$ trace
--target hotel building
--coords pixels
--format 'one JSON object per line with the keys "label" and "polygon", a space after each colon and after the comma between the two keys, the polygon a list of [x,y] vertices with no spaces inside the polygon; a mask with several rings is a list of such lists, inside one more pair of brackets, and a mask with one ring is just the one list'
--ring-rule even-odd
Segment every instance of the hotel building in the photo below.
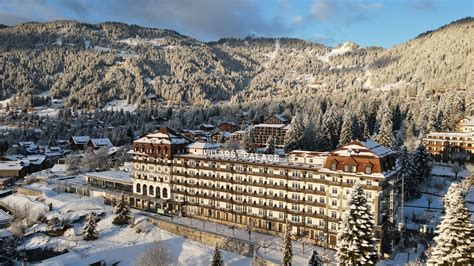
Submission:
{"label": "hotel building", "polygon": [[383,239],[384,225],[389,218],[389,211],[395,207],[388,200],[392,187],[389,181],[396,176],[395,157],[391,150],[372,141],[356,141],[330,152],[318,152],[294,151],[284,156],[256,154],[248,154],[243,151],[220,151],[218,145],[205,145],[201,143],[193,143],[188,139],[167,128],[162,128],[157,132],[145,136],[133,142],[133,173],[132,177],[133,193],[130,203],[135,207],[175,215],[191,215],[198,218],[230,225],[243,226],[252,222],[256,231],[272,233],[283,232],[287,222],[295,234],[304,235],[312,239],[319,245],[334,248],[340,219],[354,183],[361,182],[373,214],[378,238]]}
{"label": "hotel building", "polygon": [[449,165],[461,163],[474,163],[474,132],[465,132],[461,133],[453,132],[434,132],[428,134],[424,141],[433,159],[434,163],[439,164],[445,164]]}

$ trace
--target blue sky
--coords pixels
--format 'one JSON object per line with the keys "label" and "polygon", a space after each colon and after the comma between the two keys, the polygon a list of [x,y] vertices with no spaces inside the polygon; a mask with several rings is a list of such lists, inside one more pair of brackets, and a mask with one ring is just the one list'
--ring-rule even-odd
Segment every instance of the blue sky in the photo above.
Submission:
{"label": "blue sky", "polygon": [[158,28],[168,28],[204,41],[216,40],[225,37],[234,37],[241,38],[251,34],[269,37],[296,37],[334,46],[345,41],[353,41],[362,46],[378,46],[389,47],[406,41],[425,31],[432,30],[455,20],[474,15],[474,0],[392,0],[386,1],[378,0],[0,0],[0,23],[10,25],[28,21],[48,21],[60,19],[71,19],[93,23],[108,21],[116,21]]}

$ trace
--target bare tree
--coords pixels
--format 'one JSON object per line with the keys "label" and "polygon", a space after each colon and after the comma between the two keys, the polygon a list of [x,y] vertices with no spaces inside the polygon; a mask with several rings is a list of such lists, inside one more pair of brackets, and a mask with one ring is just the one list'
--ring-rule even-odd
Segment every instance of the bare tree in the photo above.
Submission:
{"label": "bare tree", "polygon": [[246,230],[247,230],[249,237],[249,241],[251,238],[251,234],[255,226],[255,220],[250,219],[246,226]]}
{"label": "bare tree", "polygon": [[259,247],[263,248],[264,250],[265,255],[267,252],[267,247],[268,249],[271,245],[272,244],[270,238],[261,238],[263,239],[259,239],[258,242]]}
{"label": "bare tree", "polygon": [[136,266],[168,266],[173,262],[173,258],[171,253],[167,247],[161,242],[155,242],[144,252],[140,255],[135,263]]}
{"label": "bare tree", "polygon": [[433,201],[433,200],[432,196],[428,196],[427,199],[428,207],[428,211],[430,211],[431,205]]}
{"label": "bare tree", "polygon": [[15,236],[20,238],[23,237],[26,231],[26,228],[22,221],[19,219],[15,219],[11,224],[9,228],[9,231]]}
{"label": "bare tree", "polygon": [[75,175],[79,173],[81,164],[82,164],[82,160],[79,155],[75,154],[70,154],[66,157],[65,162],[66,166],[67,174],[71,175]]}
{"label": "bare tree", "polygon": [[307,237],[302,237],[300,240],[302,247],[302,254],[305,254],[305,246],[310,243],[310,239]]}

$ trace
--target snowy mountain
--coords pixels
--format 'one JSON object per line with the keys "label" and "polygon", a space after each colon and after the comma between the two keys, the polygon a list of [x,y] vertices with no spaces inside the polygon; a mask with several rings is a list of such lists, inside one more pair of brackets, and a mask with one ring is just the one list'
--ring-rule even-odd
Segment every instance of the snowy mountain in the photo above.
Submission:
{"label": "snowy mountain", "polygon": [[30,106],[32,96],[48,91],[51,96],[57,98],[67,97],[65,107],[88,108],[103,107],[115,100],[123,100],[130,104],[144,105],[150,92],[165,101],[174,101],[199,106],[208,106],[213,103],[224,101],[248,102],[260,98],[282,98],[290,96],[314,94],[319,90],[325,90],[330,94],[346,91],[378,90],[382,91],[401,90],[410,95],[420,90],[447,93],[451,90],[466,90],[474,86],[472,74],[474,63],[470,38],[474,33],[474,19],[467,18],[452,23],[437,30],[425,33],[407,42],[388,49],[372,47],[362,48],[351,42],[347,42],[333,49],[322,45],[297,39],[283,38],[276,39],[270,38],[222,39],[216,42],[205,43],[170,30],[154,29],[120,23],[85,24],[73,21],[58,21],[47,23],[26,23],[12,27],[0,28],[0,64],[2,68],[0,88],[0,101],[16,96],[14,103],[24,107]]}

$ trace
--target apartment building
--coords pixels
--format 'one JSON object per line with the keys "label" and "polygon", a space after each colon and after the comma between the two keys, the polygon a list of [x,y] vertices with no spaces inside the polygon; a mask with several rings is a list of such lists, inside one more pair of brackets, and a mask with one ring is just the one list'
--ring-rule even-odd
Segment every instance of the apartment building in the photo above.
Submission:
{"label": "apartment building", "polygon": [[[354,183],[360,182],[366,194],[370,208],[374,213],[378,239],[383,239],[383,225],[387,221],[389,208],[387,199],[392,188],[389,181],[397,174],[394,155],[391,150],[372,141],[355,141],[334,151],[322,153],[318,152],[294,151],[284,156],[259,154],[249,154],[244,151],[222,151],[216,146],[191,143],[184,137],[172,134],[170,129],[160,129],[161,134],[150,134],[134,142],[132,151],[134,168],[132,176],[133,198],[130,202],[133,206],[153,211],[178,215],[190,215],[194,217],[235,226],[244,226],[249,223],[254,224],[256,231],[275,233],[283,232],[287,221],[295,234],[311,238],[318,244],[331,248],[335,247],[340,218],[346,206],[346,201]],[[166,147],[169,152],[160,152]]]}
{"label": "apartment building", "polygon": [[461,133],[451,132],[433,132],[428,134],[424,141],[433,159],[434,163],[450,165],[455,164],[474,163],[474,132],[465,132]]}

